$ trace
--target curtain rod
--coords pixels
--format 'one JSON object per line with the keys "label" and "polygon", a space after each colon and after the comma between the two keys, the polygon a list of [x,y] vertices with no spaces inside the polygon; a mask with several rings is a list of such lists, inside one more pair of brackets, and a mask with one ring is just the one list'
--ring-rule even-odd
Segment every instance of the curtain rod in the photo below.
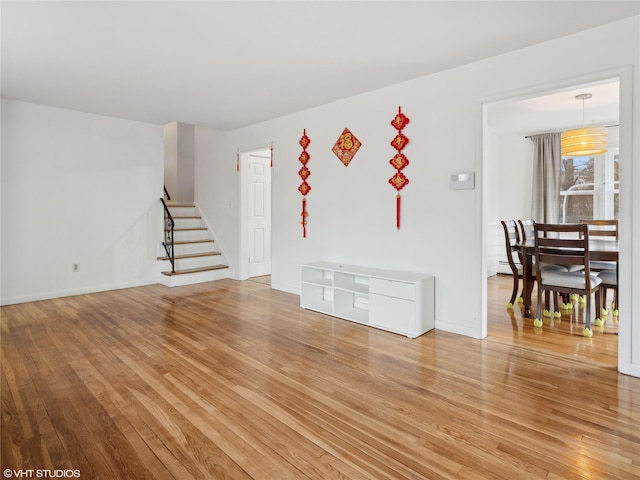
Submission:
{"label": "curtain rod", "polygon": [[[615,124],[613,125],[606,125],[602,127],[607,128],[619,127],[619,124]],[[547,133],[559,133],[563,131],[564,130],[559,130],[561,131],[544,132],[539,134],[534,134],[536,135],[541,135]],[[531,135],[526,136],[523,138],[529,139],[533,136],[533,134]]]}

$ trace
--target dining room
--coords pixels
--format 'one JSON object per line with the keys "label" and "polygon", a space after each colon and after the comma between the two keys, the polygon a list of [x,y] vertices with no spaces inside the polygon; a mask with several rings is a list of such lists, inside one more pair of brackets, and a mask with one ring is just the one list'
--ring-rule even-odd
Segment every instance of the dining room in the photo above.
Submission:
{"label": "dining room", "polygon": [[[616,77],[543,91],[494,103],[487,106],[485,145],[489,152],[485,167],[488,180],[486,216],[487,242],[487,301],[488,333],[490,337],[509,336],[525,343],[534,342],[563,355],[580,356],[614,368],[618,365],[618,336],[620,319],[625,317],[617,308],[617,269],[602,273],[596,269],[592,273],[603,285],[598,294],[603,296],[600,303],[593,294],[591,306],[585,295],[560,295],[560,300],[554,303],[554,292],[540,294],[542,307],[538,309],[538,293],[535,264],[535,245],[532,219],[548,224],[576,224],[586,221],[600,220],[616,223],[616,236],[603,236],[591,233],[593,261],[617,260],[619,246],[617,232],[620,215],[620,143],[619,139],[620,81]],[[544,180],[542,162],[536,155],[546,147],[535,144],[543,137],[555,133],[559,149],[562,132],[586,126],[602,128],[608,136],[605,152],[577,155],[561,151],[554,167],[551,181]],[[506,228],[501,222],[515,225],[510,248]],[[588,328],[585,316],[588,309],[590,318]],[[550,193],[545,193],[543,184],[548,184]],[[513,259],[520,274],[509,261]]]}

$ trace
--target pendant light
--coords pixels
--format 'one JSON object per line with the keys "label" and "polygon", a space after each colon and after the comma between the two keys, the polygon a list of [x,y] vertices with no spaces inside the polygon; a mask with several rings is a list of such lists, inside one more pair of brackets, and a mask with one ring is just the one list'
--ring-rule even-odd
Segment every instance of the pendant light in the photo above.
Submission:
{"label": "pendant light", "polygon": [[584,123],[584,114],[585,106],[584,102],[593,96],[589,92],[575,96],[576,100],[582,100],[583,106],[583,124],[582,128],[575,129],[562,132],[561,137],[561,156],[588,156],[601,154],[607,152],[608,136],[606,128],[602,127],[591,127],[585,128]]}

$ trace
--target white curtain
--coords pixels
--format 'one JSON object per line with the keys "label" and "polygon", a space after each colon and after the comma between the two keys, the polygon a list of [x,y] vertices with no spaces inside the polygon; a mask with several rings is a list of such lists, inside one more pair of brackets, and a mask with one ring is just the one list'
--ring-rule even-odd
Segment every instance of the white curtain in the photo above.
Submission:
{"label": "white curtain", "polygon": [[547,133],[529,137],[534,144],[534,161],[532,203],[532,218],[539,223],[559,223],[560,179],[561,154],[560,133]]}

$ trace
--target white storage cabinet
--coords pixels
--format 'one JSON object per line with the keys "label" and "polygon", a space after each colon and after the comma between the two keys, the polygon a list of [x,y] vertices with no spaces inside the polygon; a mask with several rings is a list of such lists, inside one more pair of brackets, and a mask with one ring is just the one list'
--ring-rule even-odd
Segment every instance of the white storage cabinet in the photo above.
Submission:
{"label": "white storage cabinet", "polygon": [[434,328],[434,276],[409,272],[383,270],[328,262],[315,262],[302,265],[302,279],[300,303],[301,307],[408,336],[414,338]]}

